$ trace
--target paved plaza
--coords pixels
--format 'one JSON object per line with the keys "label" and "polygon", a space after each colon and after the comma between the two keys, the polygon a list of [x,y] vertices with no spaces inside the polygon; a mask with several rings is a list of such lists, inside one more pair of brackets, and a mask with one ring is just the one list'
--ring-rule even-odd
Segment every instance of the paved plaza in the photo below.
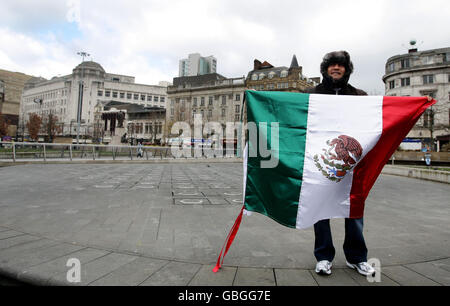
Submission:
{"label": "paved plaza", "polygon": [[[313,253],[314,234],[312,229],[298,230],[287,228],[260,214],[244,216],[238,235],[225,260],[223,269],[215,274],[211,271],[227,235],[242,207],[242,163],[187,162],[183,163],[100,164],[35,164],[0,167],[0,274],[25,282],[38,285],[189,285],[257,286],[338,285],[450,285],[450,209],[449,205],[450,185],[396,176],[381,175],[367,199],[365,214],[365,235],[370,257],[381,262],[381,282],[370,283],[366,278],[347,268],[342,250],[344,226],[344,219],[332,220],[333,236],[336,252],[332,275],[328,277],[318,276],[313,271],[316,263]],[[81,270],[80,282],[68,282],[68,259],[79,259]]]}

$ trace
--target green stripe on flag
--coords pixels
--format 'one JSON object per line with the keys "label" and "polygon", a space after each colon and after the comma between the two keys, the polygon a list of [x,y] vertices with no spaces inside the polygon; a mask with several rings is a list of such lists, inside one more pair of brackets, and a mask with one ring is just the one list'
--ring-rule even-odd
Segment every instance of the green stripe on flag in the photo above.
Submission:
{"label": "green stripe on flag", "polygon": [[[262,168],[260,163],[269,161],[271,157],[262,157],[259,148],[259,143],[255,143],[254,137],[249,136],[249,153],[247,165],[247,175],[245,195],[245,210],[261,213],[286,226],[295,228],[300,192],[302,181],[305,150],[309,94],[281,92],[246,91],[247,111],[247,121],[250,125],[253,121],[258,126],[267,126],[267,137],[261,135],[258,128],[258,142],[261,140],[265,142],[267,138],[267,149],[276,150],[272,141],[270,128],[272,123],[279,122],[279,146],[278,150],[279,162],[275,168]],[[252,157],[252,151],[258,154]]]}

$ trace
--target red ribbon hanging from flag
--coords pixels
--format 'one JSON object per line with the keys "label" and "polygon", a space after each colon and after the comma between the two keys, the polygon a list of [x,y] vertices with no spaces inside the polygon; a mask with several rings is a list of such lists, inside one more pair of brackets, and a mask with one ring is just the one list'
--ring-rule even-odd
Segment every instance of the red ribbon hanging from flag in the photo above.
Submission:
{"label": "red ribbon hanging from flag", "polygon": [[[239,229],[242,219],[243,213],[245,206],[245,204],[241,209],[240,213],[237,218],[226,239],[218,258],[216,265],[212,271],[215,273],[218,272],[221,267],[223,263],[223,261]],[[225,251],[223,255],[222,257],[222,254],[223,250],[224,252],[224,248],[225,246]]]}

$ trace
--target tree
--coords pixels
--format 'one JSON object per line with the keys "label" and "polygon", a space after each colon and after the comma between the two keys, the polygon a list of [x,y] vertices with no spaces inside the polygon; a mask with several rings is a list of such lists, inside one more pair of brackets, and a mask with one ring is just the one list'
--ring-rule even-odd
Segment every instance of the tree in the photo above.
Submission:
{"label": "tree", "polygon": [[10,122],[11,121],[7,120],[0,112],[0,141],[1,141],[3,137],[8,135],[8,129]]}
{"label": "tree", "polygon": [[26,125],[31,139],[36,141],[38,140],[39,132],[41,128],[42,120],[41,116],[40,116],[35,113],[33,113],[29,115],[29,120]]}
{"label": "tree", "polygon": [[45,131],[49,138],[49,142],[53,141],[54,136],[61,132],[61,128],[58,124],[58,118],[57,116],[50,113],[47,117],[44,118],[43,127]]}

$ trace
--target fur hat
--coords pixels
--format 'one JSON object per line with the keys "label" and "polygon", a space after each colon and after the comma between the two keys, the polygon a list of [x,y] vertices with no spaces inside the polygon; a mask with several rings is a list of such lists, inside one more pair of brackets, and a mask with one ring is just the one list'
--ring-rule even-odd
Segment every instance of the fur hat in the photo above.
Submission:
{"label": "fur hat", "polygon": [[320,70],[322,75],[326,75],[328,67],[333,64],[340,64],[344,66],[346,70],[345,75],[349,76],[353,71],[353,63],[351,62],[349,53],[345,51],[332,51],[334,52],[327,53],[324,57],[320,67]]}
{"label": "fur hat", "polygon": [[[327,53],[324,57],[322,62],[320,66],[320,70],[323,77],[323,83],[327,86],[334,88],[341,88],[347,85],[348,81],[349,81],[350,75],[353,71],[353,64],[350,59],[350,55],[345,51],[336,51]],[[329,76],[327,71],[329,66],[333,64],[342,64],[345,68],[345,72],[343,77],[339,80],[335,80]]]}

